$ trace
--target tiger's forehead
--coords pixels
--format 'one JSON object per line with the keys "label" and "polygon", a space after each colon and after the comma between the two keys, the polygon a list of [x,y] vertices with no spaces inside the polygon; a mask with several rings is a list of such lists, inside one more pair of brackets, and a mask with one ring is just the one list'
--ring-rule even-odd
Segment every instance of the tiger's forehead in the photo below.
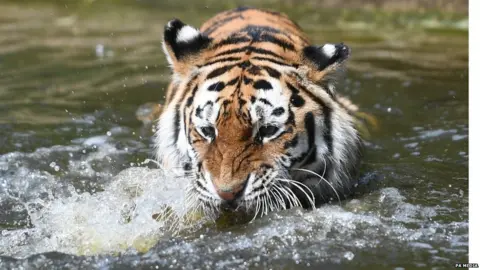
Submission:
{"label": "tiger's forehead", "polygon": [[257,66],[251,65],[250,68],[234,67],[220,75],[214,77],[210,74],[220,71],[214,68],[207,71],[204,76],[199,78],[198,87],[193,102],[194,115],[205,124],[209,123],[214,124],[221,116],[234,115],[252,123],[264,121],[266,116],[274,115],[278,116],[272,120],[282,122],[286,120],[283,116],[285,111],[288,106],[288,90],[286,90],[280,77],[272,77],[267,70]]}

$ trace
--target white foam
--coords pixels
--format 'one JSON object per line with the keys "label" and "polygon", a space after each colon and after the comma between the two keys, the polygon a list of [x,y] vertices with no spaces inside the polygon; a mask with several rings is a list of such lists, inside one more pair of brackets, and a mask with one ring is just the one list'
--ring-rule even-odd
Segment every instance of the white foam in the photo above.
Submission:
{"label": "white foam", "polygon": [[58,199],[45,203],[43,208],[39,211],[30,211],[30,217],[34,228],[14,231],[3,231],[0,246],[3,247],[0,253],[18,257],[24,257],[32,254],[53,251],[86,255],[122,252],[129,248],[136,248],[142,251],[146,251],[156,243],[166,232],[164,222],[155,220],[152,215],[160,213],[168,206],[180,216],[184,214],[183,204],[185,180],[178,178],[168,180],[162,170],[134,167],[121,172],[104,191],[92,195],[87,193],[79,194],[73,192],[73,196]]}

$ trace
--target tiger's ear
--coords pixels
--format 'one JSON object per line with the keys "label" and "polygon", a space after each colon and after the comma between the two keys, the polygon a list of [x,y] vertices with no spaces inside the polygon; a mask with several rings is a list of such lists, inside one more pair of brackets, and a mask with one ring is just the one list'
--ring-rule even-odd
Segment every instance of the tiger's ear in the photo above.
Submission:
{"label": "tiger's ear", "polygon": [[195,64],[196,61],[199,57],[201,52],[208,47],[211,42],[210,38],[203,34],[197,29],[189,25],[184,24],[183,22],[177,19],[173,19],[167,23],[164,29],[163,49],[166,55],[168,61],[173,71],[178,74],[183,75],[188,71],[188,68]]}
{"label": "tiger's ear", "polygon": [[341,70],[345,61],[350,55],[350,48],[342,43],[337,44],[325,44],[321,46],[308,46],[303,49],[303,62],[309,67],[308,72],[308,78],[315,82],[331,84],[331,82],[335,80],[335,76],[337,71]]}

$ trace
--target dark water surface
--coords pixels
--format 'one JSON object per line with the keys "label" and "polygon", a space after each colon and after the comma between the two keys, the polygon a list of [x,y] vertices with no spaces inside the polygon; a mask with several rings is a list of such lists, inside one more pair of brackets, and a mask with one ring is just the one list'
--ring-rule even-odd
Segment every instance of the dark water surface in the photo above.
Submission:
{"label": "dark water surface", "polygon": [[[290,210],[265,216],[251,223],[224,228],[201,227],[176,237],[141,219],[122,223],[116,214],[133,200],[122,196],[122,188],[109,188],[120,171],[133,166],[144,166],[142,162],[152,154],[151,131],[135,119],[135,111],[141,104],[162,99],[170,75],[160,45],[164,24],[174,16],[196,26],[218,11],[236,6],[231,2],[216,5],[211,2],[190,4],[182,1],[127,1],[111,3],[98,1],[23,3],[3,0],[0,4],[0,157],[0,257],[0,268],[47,269],[82,268],[117,269],[207,268],[214,269],[262,268],[287,269],[323,266],[327,269],[375,269],[450,268],[454,262],[468,262],[468,40],[467,19],[457,15],[367,12],[312,9],[302,5],[262,4],[287,13],[300,24],[316,43],[343,41],[352,48],[353,57],[349,63],[348,76],[339,91],[348,95],[365,111],[375,115],[380,123],[379,129],[371,132],[365,160],[363,194],[338,205],[327,205],[313,211]],[[144,197],[145,205],[152,207],[153,203]]]}

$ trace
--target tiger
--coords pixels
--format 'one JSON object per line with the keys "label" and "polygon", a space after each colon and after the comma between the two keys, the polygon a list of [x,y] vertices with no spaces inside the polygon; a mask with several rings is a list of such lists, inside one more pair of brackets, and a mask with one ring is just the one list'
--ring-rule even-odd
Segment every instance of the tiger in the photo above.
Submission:
{"label": "tiger", "polygon": [[262,214],[277,209],[286,209],[296,206],[312,209],[321,204],[347,198],[358,182],[359,169],[364,151],[364,143],[357,127],[355,113],[358,107],[336,91],[337,82],[344,72],[346,60],[351,56],[351,49],[343,43],[326,43],[322,45],[312,45],[300,26],[282,13],[250,7],[241,7],[219,13],[207,21],[198,29],[177,19],[170,20],[164,27],[162,47],[171,70],[171,79],[166,92],[165,101],[159,113],[154,140],[156,158],[163,168],[177,171],[189,179],[188,193],[192,204],[203,209],[244,209]]}

